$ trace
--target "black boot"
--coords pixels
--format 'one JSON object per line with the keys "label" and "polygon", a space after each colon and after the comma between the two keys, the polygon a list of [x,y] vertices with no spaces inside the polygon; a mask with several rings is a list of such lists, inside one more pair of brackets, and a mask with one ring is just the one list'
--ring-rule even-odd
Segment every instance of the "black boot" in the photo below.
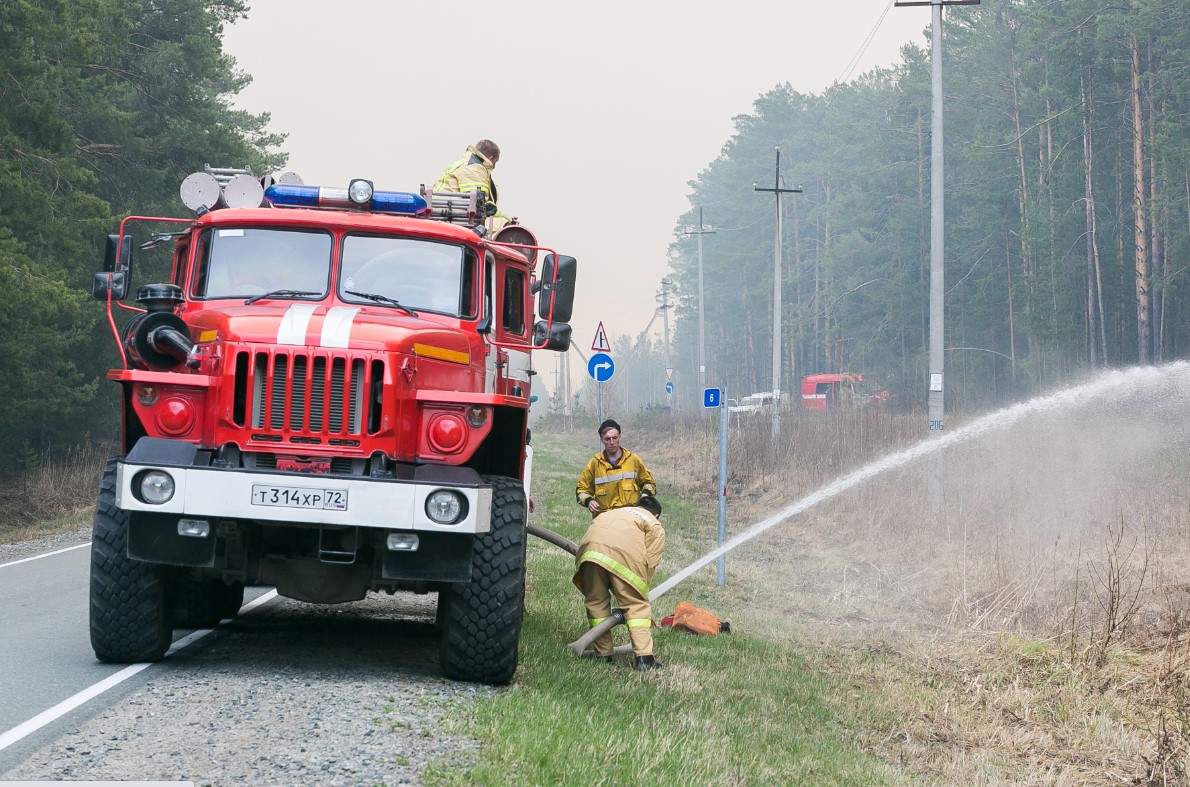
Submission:
{"label": "black boot", "polygon": [[634,668],[641,671],[648,670],[658,669],[662,667],[662,664],[656,661],[653,655],[647,655],[645,656],[636,656],[634,664]]}

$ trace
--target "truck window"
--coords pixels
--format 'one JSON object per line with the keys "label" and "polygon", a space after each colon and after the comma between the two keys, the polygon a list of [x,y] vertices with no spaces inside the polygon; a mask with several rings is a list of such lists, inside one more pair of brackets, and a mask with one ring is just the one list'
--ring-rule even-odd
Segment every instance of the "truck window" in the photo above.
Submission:
{"label": "truck window", "polygon": [[198,298],[243,298],[283,289],[313,292],[326,295],[331,263],[332,237],[328,232],[315,231],[251,228],[215,228],[204,233],[198,244],[198,268],[192,295]]}
{"label": "truck window", "polygon": [[465,287],[464,246],[390,236],[348,235],[344,240],[339,291],[344,301],[377,305],[373,300],[352,293],[365,293],[394,299],[409,309],[431,311],[458,317],[467,315],[472,309],[471,303],[464,303],[464,292],[470,297],[470,286]]}
{"label": "truck window", "polygon": [[183,238],[179,240],[174,252],[173,263],[171,275],[171,282],[184,290],[187,270],[186,264],[188,257],[190,246],[188,238]]}
{"label": "truck window", "polygon": [[504,285],[502,295],[502,326],[505,332],[519,336],[525,336],[525,316],[524,312],[526,277],[525,272],[508,266],[504,274]]}

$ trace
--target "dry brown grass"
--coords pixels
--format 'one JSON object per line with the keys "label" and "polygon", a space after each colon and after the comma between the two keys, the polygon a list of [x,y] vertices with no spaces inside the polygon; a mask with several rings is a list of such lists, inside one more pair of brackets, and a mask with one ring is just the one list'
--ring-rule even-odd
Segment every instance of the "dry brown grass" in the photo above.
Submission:
{"label": "dry brown grass", "polygon": [[[758,536],[728,555],[729,586],[699,599],[743,630],[828,646],[819,669],[845,675],[855,687],[852,707],[893,714],[902,724],[849,731],[867,748],[937,783],[1187,784],[1190,764],[1190,488],[1186,485],[1190,425],[1184,426],[1185,394],[1165,390],[1131,403],[1107,401],[1022,419],[1018,424],[951,446],[944,452],[941,502],[937,510],[928,503],[929,460],[916,460],[865,481]],[[788,414],[782,443],[774,451],[767,418],[732,423],[729,469],[729,536],[868,462],[917,442],[924,436],[925,418],[858,410],[827,415]],[[718,423],[695,414],[633,441],[664,485],[697,502],[707,516],[689,529],[694,549],[672,538],[673,572],[715,546]]]}
{"label": "dry brown grass", "polygon": [[72,449],[45,460],[34,470],[0,480],[0,543],[12,543],[80,527],[89,519],[107,452],[99,448],[85,446]]}

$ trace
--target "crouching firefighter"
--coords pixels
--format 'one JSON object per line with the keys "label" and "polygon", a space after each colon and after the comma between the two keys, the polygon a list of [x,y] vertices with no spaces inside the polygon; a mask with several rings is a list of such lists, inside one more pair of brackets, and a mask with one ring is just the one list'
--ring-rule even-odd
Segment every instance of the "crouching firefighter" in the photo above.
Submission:
{"label": "crouching firefighter", "polygon": [[[595,517],[578,545],[574,583],[583,594],[590,626],[597,626],[612,614],[612,594],[624,612],[631,641],[636,669],[654,669],[660,666],[653,655],[652,617],[649,599],[649,585],[661,560],[665,542],[665,532],[660,523],[661,505],[653,496],[643,495],[634,506],[611,509]],[[597,658],[610,661],[613,648],[613,638],[610,632],[593,642],[593,649]]]}

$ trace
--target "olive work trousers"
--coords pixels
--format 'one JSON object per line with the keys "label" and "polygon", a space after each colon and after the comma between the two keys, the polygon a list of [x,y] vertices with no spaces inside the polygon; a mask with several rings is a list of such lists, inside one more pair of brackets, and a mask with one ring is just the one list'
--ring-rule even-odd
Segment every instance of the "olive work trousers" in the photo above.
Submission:
{"label": "olive work trousers", "polygon": [[[639,656],[653,655],[652,621],[651,608],[647,595],[642,595],[636,587],[597,563],[589,561],[583,563],[580,568],[587,615],[593,626],[610,615],[612,608],[612,594],[614,594],[625,614],[634,655]],[[613,636],[610,632],[595,641],[593,648],[595,654],[602,656],[612,655],[613,647]]]}

